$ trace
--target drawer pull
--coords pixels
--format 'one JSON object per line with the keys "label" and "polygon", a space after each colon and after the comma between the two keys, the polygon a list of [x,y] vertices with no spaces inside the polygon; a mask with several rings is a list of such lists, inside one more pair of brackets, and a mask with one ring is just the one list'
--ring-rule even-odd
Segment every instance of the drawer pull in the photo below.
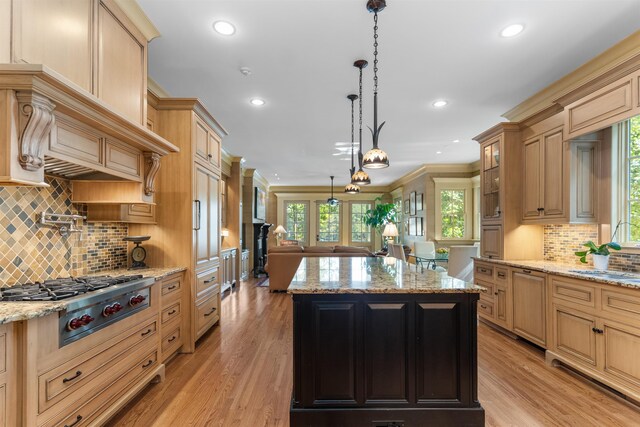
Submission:
{"label": "drawer pull", "polygon": [[494,292],[494,296],[495,294],[497,297],[498,293],[499,292]]}
{"label": "drawer pull", "polygon": [[141,336],[145,336],[152,332],[152,331],[153,330],[149,329],[145,332],[141,333]]}
{"label": "drawer pull", "polygon": [[166,289],[168,290],[172,290],[177,288],[177,285],[173,285],[171,286],[170,286]]}
{"label": "drawer pull", "polygon": [[214,282],[215,280],[215,275],[214,277],[210,278],[212,279],[206,280],[202,283],[207,284]]}
{"label": "drawer pull", "polygon": [[216,310],[216,308],[214,308],[209,312],[204,314],[205,317],[207,317],[213,314]]}
{"label": "drawer pull", "polygon": [[169,339],[168,338],[168,342],[172,342],[177,338],[175,335],[173,336]]}
{"label": "drawer pull", "polygon": [[522,271],[524,272],[522,273],[531,274],[532,271],[527,269],[523,269]]}
{"label": "drawer pull", "polygon": [[498,272],[497,275],[498,277],[503,279],[507,277],[506,276],[505,273]]}
{"label": "drawer pull", "polygon": [[148,362],[142,365],[142,368],[146,368],[150,366],[152,363],[153,365],[153,360],[148,360]]}
{"label": "drawer pull", "polygon": [[172,315],[176,313],[176,311],[174,308],[172,311],[168,312],[168,315]]}
{"label": "drawer pull", "polygon": [[76,379],[82,375],[82,372],[78,370],[75,375],[69,378],[65,378],[63,379],[63,383],[66,383],[72,381]]}
{"label": "drawer pull", "polygon": [[78,415],[76,419],[73,423],[69,424],[65,424],[65,427],[72,427],[78,424],[83,418],[81,415]]}
{"label": "drawer pull", "polygon": [[593,327],[592,330],[594,333],[602,334],[605,332],[601,329],[600,329]]}
{"label": "drawer pull", "polygon": [[484,268],[479,268],[479,271],[486,274],[487,272],[488,274],[488,270]]}
{"label": "drawer pull", "polygon": [[479,306],[484,309],[488,309],[486,308],[488,307],[482,304]]}

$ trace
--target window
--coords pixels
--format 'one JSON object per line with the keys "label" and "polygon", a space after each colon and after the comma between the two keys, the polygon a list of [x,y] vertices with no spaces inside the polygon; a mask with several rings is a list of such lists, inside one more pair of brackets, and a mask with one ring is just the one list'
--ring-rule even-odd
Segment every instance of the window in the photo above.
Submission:
{"label": "window", "polygon": [[365,224],[364,219],[368,210],[372,208],[372,204],[369,202],[351,202],[350,206],[351,208],[351,243],[371,243],[372,239],[372,232],[371,227]]}
{"label": "window", "polygon": [[309,205],[308,202],[288,201],[285,204],[285,213],[286,217],[285,224],[285,228],[287,231],[287,239],[292,240],[296,240],[304,244],[308,244],[308,209]]}
{"label": "window", "polygon": [[334,243],[340,241],[340,205],[332,206],[326,203],[318,203],[318,221],[317,238],[318,242],[330,242]]}
{"label": "window", "polygon": [[465,190],[442,190],[440,193],[441,219],[441,239],[463,239],[465,235]]}
{"label": "window", "polygon": [[435,183],[435,239],[440,240],[469,240],[478,238],[479,228],[476,223],[479,216],[479,201],[474,202],[477,194],[476,187],[479,187],[479,178],[441,178],[437,177],[433,179]]}
{"label": "window", "polygon": [[614,240],[626,243],[630,246],[638,246],[640,242],[640,116],[636,116],[616,126],[618,138],[618,148],[620,155],[620,170],[624,172],[619,174],[619,182],[618,203],[620,227]]}

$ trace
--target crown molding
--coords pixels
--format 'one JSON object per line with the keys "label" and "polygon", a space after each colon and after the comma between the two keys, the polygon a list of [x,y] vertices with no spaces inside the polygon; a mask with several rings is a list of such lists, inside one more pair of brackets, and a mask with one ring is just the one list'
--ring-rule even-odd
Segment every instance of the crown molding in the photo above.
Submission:
{"label": "crown molding", "polygon": [[[297,194],[324,193],[331,193],[331,186],[271,186],[270,191],[282,194],[292,193]],[[389,192],[387,186],[370,186],[360,186],[361,192],[357,194],[380,194]],[[334,193],[337,195],[344,194],[343,187],[334,185]]]}
{"label": "crown molding", "polygon": [[640,61],[640,31],[637,31],[609,49],[585,63],[570,73],[553,83],[502,115],[506,119],[512,121],[521,121],[537,114],[547,109],[557,101],[579,88],[588,85],[592,91],[595,85],[606,85],[607,75],[614,80],[617,70],[624,68],[626,63]]}
{"label": "crown molding", "polygon": [[481,143],[488,139],[492,138],[502,133],[509,132],[520,132],[520,127],[519,123],[502,122],[485,131],[473,138],[477,142]]}
{"label": "crown molding", "polygon": [[149,76],[147,76],[147,86],[148,92],[150,92],[157,98],[169,98],[171,97],[168,92],[153,79]]}
{"label": "crown molding", "polygon": [[202,102],[197,98],[158,98],[157,106],[154,107],[158,110],[193,110],[221,137],[228,135],[228,133],[224,127],[212,116]]}
{"label": "crown molding", "polygon": [[153,23],[146,15],[136,0],[113,0],[121,10],[138,29],[148,42],[161,35],[160,33]]}
{"label": "crown molding", "polygon": [[414,180],[419,178],[424,175],[431,173],[472,173],[480,170],[480,163],[479,160],[466,164],[425,164],[397,179],[387,186],[387,193],[393,193],[399,188]]}

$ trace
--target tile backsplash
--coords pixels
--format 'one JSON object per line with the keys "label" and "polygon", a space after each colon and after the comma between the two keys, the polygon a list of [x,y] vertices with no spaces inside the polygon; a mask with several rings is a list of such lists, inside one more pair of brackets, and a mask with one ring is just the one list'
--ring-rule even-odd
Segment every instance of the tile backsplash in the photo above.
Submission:
{"label": "tile backsplash", "polygon": [[[558,225],[544,225],[544,254],[545,260],[554,261],[570,264],[583,265],[573,252],[585,249],[581,244],[589,240],[596,242],[598,241],[598,229],[597,225],[591,224],[562,224]],[[613,270],[636,272],[640,272],[640,255],[612,251],[609,264],[609,268]],[[591,257],[587,257],[588,265],[592,267]]]}
{"label": "tile backsplash", "polygon": [[6,286],[58,276],[80,275],[107,269],[125,267],[127,263],[127,245],[120,240],[129,233],[126,223],[102,223],[82,224],[83,233],[74,233],[66,237],[61,236],[56,229],[39,226],[35,215],[46,210],[58,213],[70,214],[83,213],[85,207],[72,205],[70,186],[68,180],[46,177],[49,188],[27,187],[0,187],[0,286]]}

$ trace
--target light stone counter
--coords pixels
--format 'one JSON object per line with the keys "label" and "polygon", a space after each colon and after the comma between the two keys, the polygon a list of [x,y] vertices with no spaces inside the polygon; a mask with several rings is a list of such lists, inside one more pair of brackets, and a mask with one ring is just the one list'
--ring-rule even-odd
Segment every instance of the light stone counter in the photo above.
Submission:
{"label": "light stone counter", "polygon": [[395,294],[402,293],[478,293],[486,291],[485,288],[450,277],[445,273],[440,273],[430,270],[422,271],[414,265],[405,263],[393,258],[371,257],[304,257],[288,289],[288,293],[297,294],[304,294],[373,293]]}
{"label": "light stone counter", "polygon": [[[59,301],[47,301],[31,302],[27,301],[21,302],[0,302],[0,324],[30,319],[45,316],[55,312],[61,311],[66,309],[68,300],[61,300]],[[141,274],[145,277],[153,277],[158,281],[173,274],[185,271],[186,267],[174,267],[172,268],[151,268],[136,270],[130,270],[124,269],[105,271],[90,274],[87,276],[113,276]]]}
{"label": "light stone counter", "polygon": [[[640,289],[640,274],[613,270],[599,271],[588,265],[584,265],[566,264],[558,262],[548,261],[540,261],[500,260],[477,257],[475,260],[482,262],[486,262],[519,268],[523,268],[550,274],[554,274],[583,280],[636,289]],[[582,273],[584,272],[595,272],[599,274]]]}

